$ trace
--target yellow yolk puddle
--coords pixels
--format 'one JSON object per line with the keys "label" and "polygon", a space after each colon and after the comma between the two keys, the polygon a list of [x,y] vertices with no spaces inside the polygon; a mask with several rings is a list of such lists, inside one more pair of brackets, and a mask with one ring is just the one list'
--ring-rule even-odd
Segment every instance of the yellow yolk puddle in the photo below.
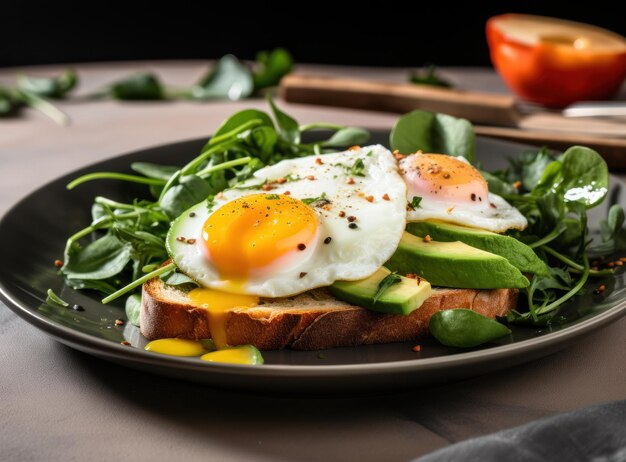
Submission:
{"label": "yellow yolk puddle", "polygon": [[213,341],[218,349],[224,348],[228,346],[226,330],[226,323],[229,311],[235,308],[247,308],[257,306],[259,302],[259,297],[255,296],[222,292],[213,289],[197,288],[190,291],[188,295],[193,304],[207,310],[209,315],[209,327]]}
{"label": "yellow yolk puddle", "polygon": [[206,354],[208,350],[205,347],[201,341],[188,340],[173,338],[167,338],[163,339],[160,339],[149,342],[144,348],[145,350],[162,354],[187,357],[200,356]]}
{"label": "yellow yolk puddle", "polygon": [[247,348],[229,348],[215,351],[202,355],[200,359],[205,361],[235,364],[258,364],[259,362],[255,355]]}

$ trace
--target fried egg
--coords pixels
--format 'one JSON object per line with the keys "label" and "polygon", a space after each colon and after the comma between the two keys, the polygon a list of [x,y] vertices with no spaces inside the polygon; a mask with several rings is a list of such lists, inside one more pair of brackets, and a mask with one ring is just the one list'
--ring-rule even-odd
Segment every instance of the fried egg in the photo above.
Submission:
{"label": "fried egg", "polygon": [[290,296],[313,288],[330,285],[337,280],[357,280],[370,276],[387,261],[396,249],[406,224],[406,185],[399,174],[396,159],[387,149],[377,145],[343,152],[285,160],[257,171],[251,179],[193,207],[175,220],[168,235],[166,245],[171,258],[179,269],[204,287],[231,293],[270,297]]}
{"label": "fried egg", "polygon": [[407,185],[407,200],[411,206],[414,197],[420,198],[419,203],[409,207],[406,220],[410,222],[436,220],[449,222],[500,233],[510,229],[522,230],[527,227],[527,220],[518,210],[501,197],[488,191],[487,183],[478,170],[463,158],[439,154],[426,154],[419,152],[405,157],[399,161],[400,171]]}

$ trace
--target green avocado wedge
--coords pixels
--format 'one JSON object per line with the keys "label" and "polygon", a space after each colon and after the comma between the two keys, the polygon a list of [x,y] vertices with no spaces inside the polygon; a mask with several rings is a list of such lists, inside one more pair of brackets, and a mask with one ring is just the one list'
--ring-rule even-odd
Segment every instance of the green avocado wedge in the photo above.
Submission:
{"label": "green avocado wedge", "polygon": [[514,266],[522,272],[530,273],[543,276],[549,276],[547,265],[540,259],[530,247],[513,237],[463,226],[440,222],[415,222],[408,224],[406,230],[415,236],[422,237],[429,235],[433,240],[447,242],[460,241],[473,247],[504,257]]}
{"label": "green avocado wedge", "polygon": [[369,277],[361,280],[353,281],[337,281],[330,286],[331,293],[339,299],[376,311],[392,314],[408,315],[413,311],[421,306],[424,301],[431,295],[431,286],[429,282],[423,279],[419,280],[393,275],[394,281],[389,285],[380,283],[392,274],[387,268],[382,267]]}
{"label": "green avocado wedge", "polygon": [[428,280],[434,286],[457,288],[492,289],[499,288],[523,288],[529,286],[529,280],[504,257],[472,247],[462,242],[452,242],[426,241],[409,233],[405,232],[396,251],[384,266],[390,270],[402,274],[413,273]]}

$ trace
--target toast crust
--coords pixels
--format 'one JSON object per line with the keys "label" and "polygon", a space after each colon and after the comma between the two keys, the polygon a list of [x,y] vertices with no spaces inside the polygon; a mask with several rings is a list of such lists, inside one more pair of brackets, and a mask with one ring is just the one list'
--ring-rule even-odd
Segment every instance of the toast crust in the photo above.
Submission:
{"label": "toast crust", "polygon": [[[515,289],[497,289],[489,290],[436,288],[422,306],[407,316],[379,313],[337,300],[326,289],[317,289],[292,297],[281,299],[261,299],[259,306],[247,309],[235,309],[227,313],[225,327],[228,345],[252,344],[261,350],[289,348],[301,350],[316,350],[344,346],[411,341],[427,335],[429,318],[437,311],[454,308],[467,308],[491,318],[507,315],[516,305],[519,292]],[[211,337],[208,310],[191,304],[183,292],[165,285],[160,278],[154,278],[143,284],[140,322],[142,334],[149,340],[164,338],[200,339]]]}

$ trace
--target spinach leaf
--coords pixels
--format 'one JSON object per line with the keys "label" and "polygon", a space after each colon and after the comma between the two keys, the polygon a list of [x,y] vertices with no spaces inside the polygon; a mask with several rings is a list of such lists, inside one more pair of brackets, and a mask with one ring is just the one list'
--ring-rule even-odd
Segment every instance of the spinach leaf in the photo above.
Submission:
{"label": "spinach leaf", "polygon": [[265,51],[260,51],[256,57],[256,68],[254,74],[254,86],[257,91],[264,88],[278,85],[282,77],[290,73],[293,67],[294,61],[289,52],[283,48],[277,48],[269,52]]}
{"label": "spinach leaf", "polygon": [[518,194],[518,190],[511,184],[504,181],[495,175],[491,173],[481,170],[480,172],[484,179],[487,181],[489,192],[499,195],[514,195]]}
{"label": "spinach leaf", "polygon": [[109,233],[104,236],[89,244],[83,248],[73,247],[65,258],[65,265],[62,269],[63,274],[72,279],[107,279],[122,272],[131,258],[132,246],[130,243],[125,243],[113,234]]}
{"label": "spinach leaf", "polygon": [[504,325],[498,322],[473,311],[468,309],[451,309],[437,312],[431,318],[429,324],[430,333],[441,343],[446,346],[462,348],[471,348],[482,344],[487,343],[511,333],[510,329]]}
{"label": "spinach leaf", "polygon": [[213,134],[213,138],[216,138],[226,134],[251,121],[255,120],[259,120],[259,126],[265,126],[273,128],[274,126],[272,120],[265,112],[255,109],[245,109],[234,114],[224,121]]}
{"label": "spinach leaf", "polygon": [[475,147],[475,136],[472,125],[469,121],[444,114],[433,113],[428,111],[416,110],[401,116],[392,129],[390,136],[390,145],[393,150],[398,150],[402,153],[411,153],[421,150],[425,152],[440,153],[464,157],[473,164]]}
{"label": "spinach leaf", "polygon": [[73,69],[66,69],[59,77],[47,78],[34,77],[23,74],[18,75],[17,82],[17,86],[19,90],[31,93],[41,97],[52,98],[58,99],[63,98],[75,87],[78,81],[77,75]]}
{"label": "spinach leaf", "polygon": [[590,208],[602,202],[608,191],[608,168],[606,163],[596,151],[582,146],[573,146],[566,150],[562,158],[561,180],[558,185],[558,189],[563,195],[565,202],[578,202],[583,204],[586,208]]}
{"label": "spinach leaf", "polygon": [[117,290],[116,287],[106,280],[90,279],[74,279],[66,277],[65,280],[67,285],[73,289],[82,290],[94,290],[104,294],[112,294]]}
{"label": "spinach leaf", "polygon": [[141,73],[128,77],[113,84],[109,90],[109,94],[114,98],[120,100],[161,100],[166,98],[165,90],[157,76],[151,73]]}
{"label": "spinach leaf", "polygon": [[268,101],[270,105],[273,115],[278,127],[278,132],[279,138],[288,143],[293,144],[300,144],[300,133],[299,124],[290,116],[279,109],[275,104],[272,98],[268,95]]}
{"label": "spinach leaf", "polygon": [[125,311],[128,321],[135,326],[139,327],[140,325],[141,298],[141,295],[137,294],[133,294],[128,297],[125,303]]}
{"label": "spinach leaf", "polygon": [[204,180],[196,175],[187,175],[179,179],[179,183],[166,191],[160,202],[161,207],[168,215],[171,219],[175,219],[190,207],[206,199],[212,192],[210,185]]}
{"label": "spinach leaf", "polygon": [[600,221],[601,242],[592,244],[589,248],[589,252],[596,254],[609,254],[626,250],[626,230],[623,226],[625,219],[624,209],[619,204],[613,204],[609,210],[608,219]]}
{"label": "spinach leaf", "polygon": [[14,115],[22,106],[20,102],[16,99],[15,94],[11,89],[0,86],[0,117]]}
{"label": "spinach leaf", "polygon": [[135,162],[131,164],[131,169],[149,178],[159,179],[167,181],[179,168],[174,166],[161,165],[152,163],[142,162]]}
{"label": "spinach leaf", "polygon": [[343,127],[335,132],[329,139],[321,143],[322,146],[327,147],[334,147],[359,146],[367,143],[370,137],[370,132],[362,128],[354,127]]}
{"label": "spinach leaf", "polygon": [[225,55],[216,64],[193,88],[191,94],[194,99],[222,99],[237,100],[245,98],[252,94],[254,87],[253,78],[249,69],[244,65],[233,55]]}

